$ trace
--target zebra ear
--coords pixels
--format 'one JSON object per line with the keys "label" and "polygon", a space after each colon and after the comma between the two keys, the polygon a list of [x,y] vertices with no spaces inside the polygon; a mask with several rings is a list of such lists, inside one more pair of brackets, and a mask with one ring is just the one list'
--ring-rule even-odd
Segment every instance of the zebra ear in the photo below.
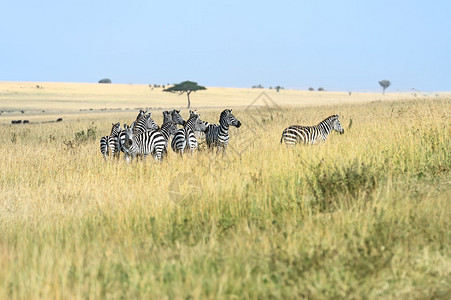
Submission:
{"label": "zebra ear", "polygon": [[178,113],[180,113],[182,111],[180,110],[174,110]]}

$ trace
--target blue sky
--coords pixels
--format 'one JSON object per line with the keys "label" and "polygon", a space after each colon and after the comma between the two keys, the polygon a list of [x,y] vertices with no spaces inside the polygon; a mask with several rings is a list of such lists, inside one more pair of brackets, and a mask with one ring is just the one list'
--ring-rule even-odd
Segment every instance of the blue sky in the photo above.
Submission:
{"label": "blue sky", "polygon": [[2,2],[0,13],[0,81],[29,81],[96,82],[102,78],[110,78],[114,83],[163,84],[191,80],[207,86],[244,87],[261,84],[266,87],[280,85],[287,88],[302,89],[323,87],[327,90],[360,91],[380,91],[378,80],[387,79],[393,83],[388,91],[409,91],[413,88],[423,91],[451,91],[451,1],[232,1],[106,1],[102,0],[78,1],[33,1],[11,0]]}

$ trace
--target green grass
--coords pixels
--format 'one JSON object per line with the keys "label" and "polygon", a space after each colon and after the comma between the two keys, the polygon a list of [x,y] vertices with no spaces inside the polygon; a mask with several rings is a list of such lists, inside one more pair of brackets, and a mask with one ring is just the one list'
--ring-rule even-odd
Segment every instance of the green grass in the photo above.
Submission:
{"label": "green grass", "polygon": [[[449,299],[451,295],[451,151],[450,99],[369,104],[277,109],[260,112],[252,110],[253,116],[240,109],[233,112],[245,124],[239,129],[233,129],[229,153],[225,157],[205,152],[181,158],[173,153],[161,165],[149,160],[128,165],[121,161],[103,161],[97,141],[109,132],[112,120],[104,120],[8,127],[0,138],[0,179],[0,298],[127,298],[241,299],[245,298],[380,299]],[[334,113],[340,113],[345,135],[332,134],[325,144],[287,148],[279,144],[281,131],[290,124],[314,124]],[[177,191],[184,195],[178,198],[171,193],[178,174],[191,173],[189,184],[181,184]],[[202,118],[213,123],[218,117],[220,110],[203,112]],[[264,126],[253,128],[255,122]],[[348,130],[349,119],[354,121]],[[234,150],[243,150],[239,156]]]}

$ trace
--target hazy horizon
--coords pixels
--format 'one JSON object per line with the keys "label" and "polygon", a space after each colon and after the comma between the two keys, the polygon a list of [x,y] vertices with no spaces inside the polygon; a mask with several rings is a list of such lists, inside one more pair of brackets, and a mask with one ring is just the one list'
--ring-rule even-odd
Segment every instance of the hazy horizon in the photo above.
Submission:
{"label": "hazy horizon", "polygon": [[451,59],[451,22],[448,17],[451,3],[440,1],[426,4],[421,1],[381,1],[372,3],[353,1],[317,1],[311,4],[294,1],[250,1],[246,2],[230,1],[211,4],[207,1],[173,1],[169,3],[149,3],[145,1],[118,2],[105,0],[93,2],[84,0],[71,3],[45,0],[38,2],[21,0],[5,3],[0,24],[3,46],[0,50],[0,81],[57,82],[94,83],[103,78],[110,78],[113,83],[132,84],[165,84],[191,80],[205,86],[247,88],[260,84],[266,88],[279,85],[289,89],[303,90],[322,87],[328,91],[381,92],[378,81],[388,79],[393,83],[386,92],[409,92],[415,90],[422,92],[451,91]]}

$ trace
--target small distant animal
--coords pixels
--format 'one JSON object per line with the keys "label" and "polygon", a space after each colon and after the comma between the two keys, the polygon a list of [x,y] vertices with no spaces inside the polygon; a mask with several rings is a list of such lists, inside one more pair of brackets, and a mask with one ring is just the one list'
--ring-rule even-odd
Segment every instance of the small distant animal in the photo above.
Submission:
{"label": "small distant animal", "polygon": [[23,120],[23,124],[29,124],[29,120]]}
{"label": "small distant animal", "polygon": [[59,118],[55,121],[58,122],[62,122],[64,120],[61,118]]}
{"label": "small distant animal", "polygon": [[319,140],[325,141],[332,130],[334,130],[342,134],[344,133],[344,130],[338,119],[339,119],[339,115],[332,115],[322,121],[317,125],[313,126],[308,126],[294,125],[290,126],[283,131],[280,143],[284,142],[288,145],[294,145],[298,143],[311,144],[315,144]]}

